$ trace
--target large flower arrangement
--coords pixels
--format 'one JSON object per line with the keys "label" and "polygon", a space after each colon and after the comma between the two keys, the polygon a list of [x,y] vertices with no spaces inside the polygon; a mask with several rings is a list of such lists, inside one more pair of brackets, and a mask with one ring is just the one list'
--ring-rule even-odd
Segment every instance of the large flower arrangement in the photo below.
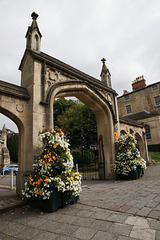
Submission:
{"label": "large flower arrangement", "polygon": [[113,169],[115,173],[119,174],[128,175],[129,172],[133,170],[135,170],[139,167],[143,169],[147,168],[146,167],[146,161],[141,157],[140,152],[137,147],[136,148],[137,143],[136,139],[130,134],[124,134],[126,135],[121,135],[118,139],[117,143],[118,147],[118,150],[115,163],[113,166]]}
{"label": "large flower arrangement", "polygon": [[43,132],[39,132],[39,140],[44,143],[44,148],[40,156],[35,157],[35,162],[33,165],[33,173],[29,177],[28,181],[25,184],[25,189],[21,191],[25,199],[26,198],[39,197],[44,200],[49,199],[51,194],[53,191],[53,186],[57,187],[58,191],[62,191],[63,192],[67,191],[71,195],[78,196],[81,190],[81,175],[77,172],[73,170],[73,158],[70,152],[69,145],[69,141],[64,134],[61,129],[57,129],[53,130],[44,130]]}

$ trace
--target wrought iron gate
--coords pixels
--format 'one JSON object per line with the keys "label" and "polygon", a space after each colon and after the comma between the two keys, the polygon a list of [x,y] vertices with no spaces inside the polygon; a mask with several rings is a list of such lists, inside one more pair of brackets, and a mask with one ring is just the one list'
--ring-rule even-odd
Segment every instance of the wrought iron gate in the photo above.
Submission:
{"label": "wrought iron gate", "polygon": [[82,146],[81,155],[81,159],[78,160],[80,161],[77,161],[78,167],[79,172],[82,174],[82,179],[90,180],[95,179],[105,179],[105,165],[103,140],[103,136],[101,135],[100,135],[98,140],[98,144],[90,146],[89,148],[83,147]]}

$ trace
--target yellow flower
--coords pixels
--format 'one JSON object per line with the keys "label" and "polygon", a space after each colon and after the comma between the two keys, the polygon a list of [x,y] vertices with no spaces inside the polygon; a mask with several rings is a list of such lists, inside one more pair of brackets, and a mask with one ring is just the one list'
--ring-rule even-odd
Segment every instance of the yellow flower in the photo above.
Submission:
{"label": "yellow flower", "polygon": [[53,148],[56,148],[57,146],[57,144],[53,145]]}
{"label": "yellow flower", "polygon": [[52,158],[48,158],[50,159],[47,161],[51,162],[52,160]]}

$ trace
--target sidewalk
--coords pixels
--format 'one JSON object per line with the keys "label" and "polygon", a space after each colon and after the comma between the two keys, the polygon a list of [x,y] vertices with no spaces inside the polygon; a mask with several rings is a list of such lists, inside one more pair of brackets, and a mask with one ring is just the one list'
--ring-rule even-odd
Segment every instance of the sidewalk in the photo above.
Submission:
{"label": "sidewalk", "polygon": [[[0,239],[10,239],[9,236],[11,236],[15,239],[38,239],[40,240],[46,238],[46,240],[54,239],[63,240],[83,239],[100,240],[134,240],[138,239],[145,240],[160,240],[160,163],[147,168],[143,177],[135,181],[83,181],[83,190],[80,195],[80,199],[77,204],[67,206],[53,213],[43,212],[39,209],[35,209],[28,205],[22,206],[22,201],[15,195],[15,191],[12,192],[5,189],[0,189],[0,208],[6,211],[0,212],[0,220],[1,224],[0,233]],[[13,208],[7,211],[6,206]]]}

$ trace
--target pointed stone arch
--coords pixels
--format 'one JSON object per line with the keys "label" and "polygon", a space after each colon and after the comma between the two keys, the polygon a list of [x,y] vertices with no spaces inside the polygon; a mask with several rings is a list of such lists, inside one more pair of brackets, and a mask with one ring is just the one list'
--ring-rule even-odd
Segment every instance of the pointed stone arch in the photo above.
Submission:
{"label": "pointed stone arch", "polygon": [[124,130],[121,130],[120,133],[122,135],[124,135],[128,133]]}
{"label": "pointed stone arch", "polygon": [[48,126],[52,128],[54,122],[53,117],[53,105],[55,98],[60,97],[66,97],[70,96],[71,97],[73,96],[77,98],[81,101],[91,109],[95,115],[97,123],[97,128],[98,136],[103,136],[104,149],[105,157],[105,178],[108,179],[112,177],[112,175],[110,169],[111,164],[113,164],[114,160],[114,134],[115,115],[111,106],[107,100],[105,99],[103,95],[102,95],[91,86],[90,85],[83,82],[72,81],[72,82],[67,83],[69,82],[58,83],[52,86],[49,92],[48,92],[46,105],[47,107],[46,121]]}
{"label": "pointed stone arch", "polygon": [[145,133],[143,132],[141,136],[137,131],[135,134],[136,135],[134,135],[137,141],[138,148],[140,151],[142,158],[144,158],[147,162],[148,163],[147,159],[148,160],[149,159],[148,154],[147,148],[147,144],[145,140]]}

